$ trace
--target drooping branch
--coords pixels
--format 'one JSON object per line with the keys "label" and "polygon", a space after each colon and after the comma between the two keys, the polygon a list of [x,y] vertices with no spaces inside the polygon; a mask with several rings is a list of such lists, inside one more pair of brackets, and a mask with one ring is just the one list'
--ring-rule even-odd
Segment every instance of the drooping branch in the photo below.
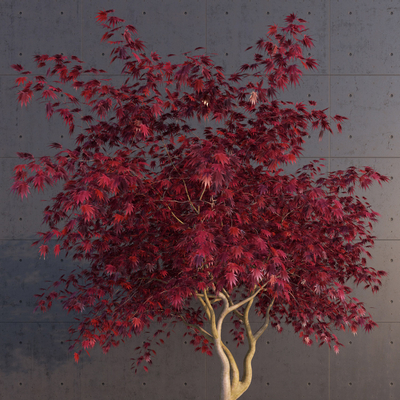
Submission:
{"label": "drooping branch", "polygon": [[201,334],[209,340],[213,342],[213,336],[202,327],[196,324],[192,324],[186,321],[186,319],[181,314],[180,318],[185,325],[191,328],[200,332],[201,332]]}

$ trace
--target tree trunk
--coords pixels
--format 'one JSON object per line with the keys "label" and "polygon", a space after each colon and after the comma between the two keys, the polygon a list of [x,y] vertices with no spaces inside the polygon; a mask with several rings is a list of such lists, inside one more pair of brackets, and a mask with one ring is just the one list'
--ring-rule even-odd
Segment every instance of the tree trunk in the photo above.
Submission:
{"label": "tree trunk", "polygon": [[[254,335],[252,331],[249,320],[249,312],[255,297],[262,290],[259,288],[253,292],[251,296],[235,304],[234,304],[226,290],[215,295],[210,296],[205,289],[202,294],[197,293],[197,297],[201,303],[211,324],[211,332],[207,332],[203,327],[191,325],[192,327],[199,331],[208,339],[214,343],[216,352],[221,362],[220,393],[220,400],[236,400],[247,390],[251,383],[252,379],[252,367],[251,363],[255,353],[257,341],[269,325],[269,314],[275,300],[271,300],[264,323]],[[233,312],[244,325],[248,346],[248,350],[243,362],[243,372],[241,380],[236,362],[232,354],[223,342],[221,337],[223,321],[228,314]],[[215,312],[210,300],[210,298],[216,301],[222,301],[223,305],[222,310],[218,318],[216,318]],[[239,313],[239,308],[244,308],[243,314]]]}

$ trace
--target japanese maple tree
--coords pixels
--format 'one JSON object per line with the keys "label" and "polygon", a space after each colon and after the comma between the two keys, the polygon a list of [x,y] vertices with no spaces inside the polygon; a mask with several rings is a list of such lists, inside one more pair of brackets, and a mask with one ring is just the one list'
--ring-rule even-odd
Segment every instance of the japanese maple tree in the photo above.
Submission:
{"label": "japanese maple tree", "polygon": [[[83,265],[77,271],[62,277],[39,296],[38,307],[45,312],[58,299],[65,309],[77,313],[81,324],[73,329],[76,361],[81,351],[97,344],[106,352],[122,339],[141,334],[152,321],[159,322],[163,332],[166,322],[185,323],[195,348],[210,354],[215,353],[221,363],[221,400],[235,400],[245,392],[252,380],[252,361],[258,340],[270,324],[281,332],[283,324],[290,324],[307,345],[315,341],[326,343],[337,351],[340,344],[333,332],[338,329],[356,331],[360,326],[368,332],[375,324],[361,301],[353,297],[349,281],[377,291],[385,273],[367,266],[368,249],[373,246],[372,225],[378,215],[357,191],[388,179],[367,166],[322,174],[317,160],[306,165],[293,174],[286,173],[283,167],[299,159],[307,135],[332,133],[331,122],[341,131],[342,116],[329,117],[312,102],[296,104],[280,100],[288,85],[298,85],[303,69],[316,69],[316,61],[303,55],[303,49],[312,47],[312,39],[305,34],[305,21],[288,15],[285,27],[270,26],[266,38],[258,40],[252,63],[243,65],[236,73],[228,75],[198,48],[194,53],[187,53],[182,64],[163,60],[155,53],[147,54],[142,41],[135,37],[136,29],[108,11],[98,12],[97,19],[106,30],[101,40],[112,45],[112,62],[122,62],[121,74],[127,78],[121,86],[114,86],[111,79],[101,79],[104,70],[84,69],[78,57],[35,55],[38,68],[45,68],[43,74],[34,76],[19,65],[12,65],[22,75],[16,79],[19,104],[26,105],[36,96],[45,103],[47,119],[58,113],[76,139],[76,148],[65,148],[54,142],[55,155],[37,158],[27,153],[18,153],[25,163],[15,166],[13,190],[23,198],[33,190],[59,184],[60,190],[43,212],[46,231],[39,233],[40,254],[44,256],[52,249],[57,256],[63,250]],[[229,316],[233,320],[234,339],[248,348],[241,375],[233,355],[221,338],[222,326]],[[154,352],[146,340],[134,365],[149,363]],[[263,324],[255,331],[248,316],[253,312],[263,319]],[[73,88],[76,94],[67,93],[63,87]]]}

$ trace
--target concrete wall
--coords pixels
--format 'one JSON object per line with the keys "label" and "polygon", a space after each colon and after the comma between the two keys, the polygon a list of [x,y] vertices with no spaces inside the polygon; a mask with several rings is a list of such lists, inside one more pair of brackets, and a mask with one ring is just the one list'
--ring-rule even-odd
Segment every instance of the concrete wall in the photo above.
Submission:
{"label": "concrete wall", "polygon": [[370,165],[392,178],[390,184],[374,187],[368,194],[372,206],[383,215],[375,230],[378,237],[371,264],[390,273],[380,294],[373,296],[364,290],[357,290],[380,326],[368,335],[360,332],[355,338],[349,333],[338,335],[346,346],[337,356],[325,346],[308,348],[288,329],[280,335],[270,329],[258,345],[253,384],[243,399],[315,400],[400,399],[400,335],[399,258],[400,104],[400,4],[397,0],[41,0],[0,0],[0,132],[1,136],[0,153],[0,303],[0,396],[2,400],[55,399],[59,400],[160,399],[167,400],[188,399],[209,400],[218,398],[218,360],[195,353],[179,330],[160,350],[149,373],[141,372],[135,375],[130,369],[130,356],[137,342],[133,341],[104,355],[97,350],[76,365],[67,350],[67,328],[75,320],[58,309],[46,314],[33,314],[34,296],[47,280],[53,280],[72,265],[68,259],[48,257],[44,261],[30,245],[41,221],[42,196],[36,195],[26,203],[9,194],[13,166],[17,164],[16,151],[28,151],[41,156],[47,143],[55,141],[68,145],[68,134],[58,120],[47,122],[43,108],[37,105],[21,110],[15,99],[15,90],[10,89],[16,76],[8,65],[16,63],[28,66],[34,53],[75,54],[92,66],[104,68],[114,75],[119,72],[108,68],[108,47],[100,42],[101,30],[94,21],[95,13],[100,9],[114,8],[117,14],[136,27],[149,48],[163,55],[188,51],[202,45],[211,53],[218,53],[217,60],[230,72],[247,60],[243,51],[266,33],[267,25],[274,23],[282,24],[285,16],[293,12],[307,20],[316,46],[312,54],[320,63],[319,73],[304,75],[302,87],[290,95],[299,100],[314,99],[323,107],[330,107],[331,113],[349,116],[342,135],[327,136],[320,142],[312,137],[305,153],[306,158],[325,157],[327,171],[352,166]]}

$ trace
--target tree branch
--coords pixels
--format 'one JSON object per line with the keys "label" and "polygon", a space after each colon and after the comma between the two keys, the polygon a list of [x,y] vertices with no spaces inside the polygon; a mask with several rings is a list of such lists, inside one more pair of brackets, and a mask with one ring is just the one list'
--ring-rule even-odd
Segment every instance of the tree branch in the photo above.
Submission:
{"label": "tree branch", "polygon": [[[238,309],[239,308],[252,300],[264,289],[268,282],[267,282],[257,290],[250,296],[246,298],[240,302],[233,305],[227,308],[227,313],[231,312]],[[218,294],[222,296],[220,297],[226,299],[227,302],[229,302],[227,297],[226,297],[224,293],[221,292]]]}
{"label": "tree branch", "polygon": [[213,308],[208,297],[207,292],[206,290],[203,290],[204,300],[204,302],[205,306],[207,311],[208,309],[207,315],[209,318],[211,325],[211,329],[213,336],[216,339],[221,337],[218,334],[218,330],[217,330],[215,313]]}
{"label": "tree branch", "polygon": [[254,337],[256,341],[259,339],[259,338],[264,332],[268,326],[269,325],[270,317],[270,312],[273,306],[274,302],[275,299],[273,298],[267,310],[267,312],[266,319],[264,323],[255,334]]}
{"label": "tree branch", "polygon": [[206,189],[206,186],[204,186],[204,188],[199,199],[199,201],[201,201]]}
{"label": "tree branch", "polygon": [[180,316],[181,320],[189,327],[199,331],[208,339],[213,342],[214,342],[213,336],[203,328],[200,326],[195,324],[191,324],[186,321],[183,316]]}
{"label": "tree branch", "polygon": [[[214,338],[214,342],[217,353],[221,361],[222,370],[221,373],[221,399],[230,399],[232,390],[230,374],[231,376],[231,370],[233,374],[235,373],[231,366],[231,363],[229,358],[230,352],[226,353],[221,337],[222,322],[227,314],[228,302],[225,296],[221,297],[224,303],[222,311],[219,317],[217,323],[215,319],[215,314],[208,297],[206,290],[203,290],[204,300],[211,314],[211,327]],[[221,293],[217,294],[221,296]],[[233,359],[233,355],[231,358]]]}
{"label": "tree branch", "polygon": [[249,320],[249,312],[253,303],[254,297],[247,305],[244,314],[244,323],[246,332],[246,336],[248,341],[248,350],[245,357],[243,361],[243,373],[242,378],[236,390],[239,397],[250,386],[252,378],[252,367],[251,363],[255,353],[256,347],[256,339],[254,338]]}
{"label": "tree branch", "polygon": [[[186,184],[183,178],[181,178],[182,182],[183,182],[188,199],[191,206],[198,215],[200,212],[200,207],[196,208],[192,202],[191,198],[190,198]],[[178,174],[179,176],[180,174],[171,158],[170,154],[167,147],[166,146],[164,141],[164,147],[167,153],[169,159],[173,167]]]}
{"label": "tree branch", "polygon": [[264,323],[256,333],[253,337],[251,326],[249,320],[249,312],[253,302],[254,298],[247,304],[244,314],[244,321],[248,343],[249,347],[243,362],[243,375],[241,380],[237,386],[234,390],[233,393],[237,398],[243,393],[247,390],[251,383],[252,379],[252,367],[251,363],[255,353],[256,349],[256,343],[259,338],[264,332],[269,325],[270,315],[270,311],[274,302],[274,298],[271,302],[268,308],[267,313],[266,319]]}
{"label": "tree branch", "polygon": [[[234,304],[228,292],[223,288],[222,290],[225,295],[227,298],[230,305],[230,306],[234,306]],[[239,320],[243,321],[243,314],[241,314],[238,310],[234,310],[235,315],[239,318]]]}
{"label": "tree branch", "polygon": [[225,344],[221,343],[224,351],[229,361],[230,366],[231,370],[231,388],[235,387],[239,384],[240,380],[240,376],[238,367],[236,362],[232,354]]}
{"label": "tree branch", "polygon": [[[240,377],[239,370],[235,360],[232,354],[226,345],[222,341],[221,335],[220,337],[220,343],[223,350],[229,362],[231,375],[232,375],[232,384],[237,385],[239,381]],[[215,297],[210,295],[204,296],[206,295],[198,293],[196,294],[204,309],[211,323],[211,315],[206,303],[206,301],[202,297],[210,299],[210,297]],[[205,335],[209,335],[207,337],[215,344],[214,336],[210,334],[200,327],[197,328]],[[209,303],[211,307],[211,302],[209,302]],[[217,299],[221,300],[220,298]]]}
{"label": "tree branch", "polygon": [[186,224],[184,222],[179,219],[168,205],[167,203],[166,205],[171,212],[173,216],[174,216],[176,220],[182,224]]}

